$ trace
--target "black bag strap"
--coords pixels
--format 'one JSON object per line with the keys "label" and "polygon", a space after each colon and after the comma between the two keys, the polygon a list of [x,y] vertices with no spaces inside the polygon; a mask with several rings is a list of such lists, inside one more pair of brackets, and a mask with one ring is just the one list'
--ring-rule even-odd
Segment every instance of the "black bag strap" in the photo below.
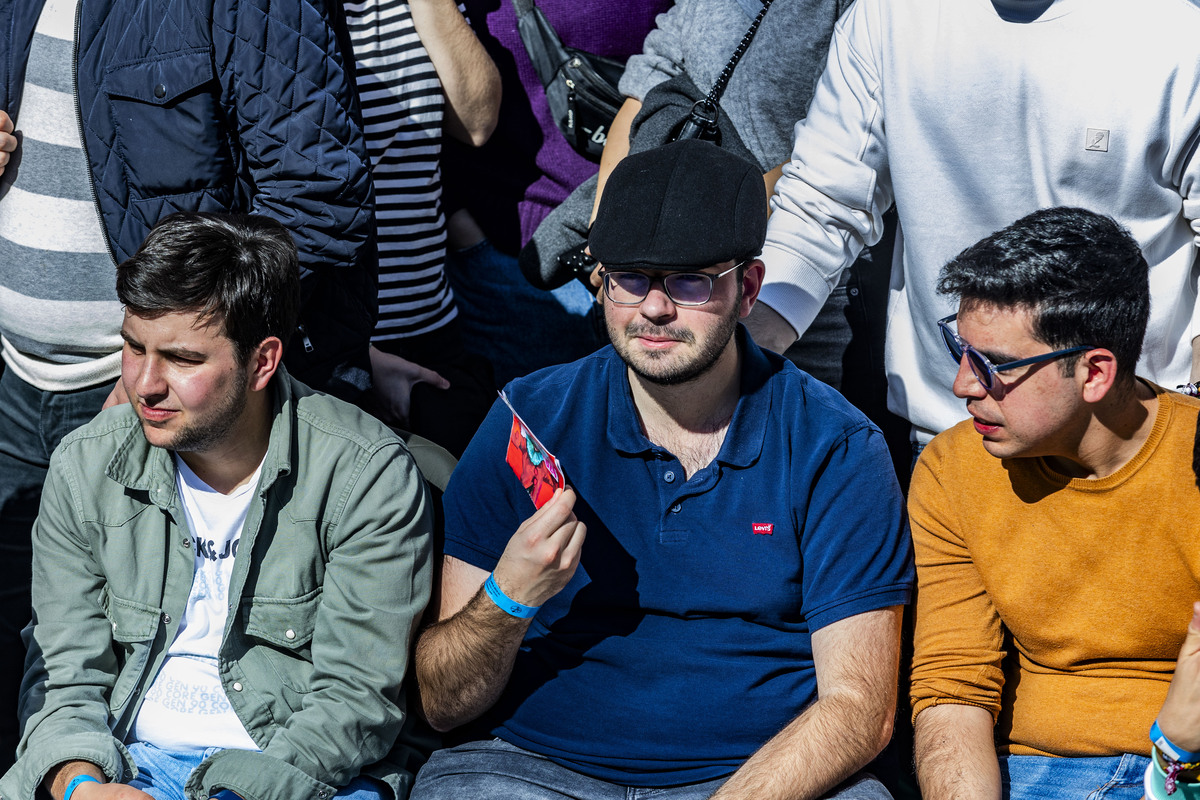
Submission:
{"label": "black bag strap", "polygon": [[729,61],[723,69],[706,99],[707,103],[712,106],[716,106],[722,96],[735,68],[743,56],[754,37],[765,15],[773,0],[762,0],[762,7],[737,46]]}
{"label": "black bag strap", "polygon": [[734,70],[752,41],[765,15],[773,0],[762,0],[762,7],[735,49],[730,59],[722,70],[707,96],[694,104],[688,116],[674,140],[693,138],[711,139],[718,135],[719,103]]}
{"label": "black bag strap", "polygon": [[535,71],[544,88],[548,88],[554,80],[557,69],[571,57],[557,33],[533,0],[512,0],[517,16],[518,32]]}

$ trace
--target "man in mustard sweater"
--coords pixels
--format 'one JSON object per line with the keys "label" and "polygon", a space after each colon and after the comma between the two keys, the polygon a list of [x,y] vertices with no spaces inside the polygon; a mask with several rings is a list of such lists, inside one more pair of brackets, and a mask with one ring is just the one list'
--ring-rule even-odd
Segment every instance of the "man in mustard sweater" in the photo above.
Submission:
{"label": "man in mustard sweater", "polygon": [[971,418],[937,436],[922,454],[914,473],[909,503],[919,579],[912,686],[917,772],[924,798],[1140,798],[1150,745],[1147,733],[1164,699],[1199,589],[1200,553],[1190,521],[1200,518],[1200,496],[1192,460],[1200,403],[1134,376],[1149,314],[1148,265],[1132,236],[1110,219],[1081,209],[1055,208],[1033,213],[964,251],[942,269],[938,290],[960,299],[958,314],[938,324],[957,369],[953,387]]}

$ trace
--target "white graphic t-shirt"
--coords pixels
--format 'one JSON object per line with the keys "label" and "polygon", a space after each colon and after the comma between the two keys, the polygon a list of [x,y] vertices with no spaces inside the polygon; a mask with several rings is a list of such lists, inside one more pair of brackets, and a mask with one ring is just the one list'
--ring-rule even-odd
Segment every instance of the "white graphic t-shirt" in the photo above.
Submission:
{"label": "white graphic t-shirt", "polygon": [[175,454],[177,488],[191,532],[195,556],[195,569],[191,590],[179,630],[134,722],[133,738],[166,750],[181,751],[214,747],[259,750],[230,705],[219,677],[218,658],[228,614],[229,584],[244,522],[258,484],[261,465],[244,485],[227,495],[210,488]]}

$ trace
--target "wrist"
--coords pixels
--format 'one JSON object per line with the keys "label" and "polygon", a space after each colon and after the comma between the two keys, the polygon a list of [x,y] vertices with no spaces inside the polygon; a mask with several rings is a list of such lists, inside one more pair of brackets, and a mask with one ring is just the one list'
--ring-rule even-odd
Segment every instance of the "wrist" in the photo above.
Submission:
{"label": "wrist", "polygon": [[535,616],[541,606],[529,606],[513,599],[504,593],[495,579],[494,571],[488,577],[484,584],[484,591],[493,604],[510,616],[521,619],[529,619]]}
{"label": "wrist", "polygon": [[65,788],[62,800],[80,800],[75,796],[77,791],[81,785],[89,783],[101,783],[101,781],[92,775],[84,774],[80,774],[71,779],[67,784]]}
{"label": "wrist", "polygon": [[1186,749],[1170,739],[1162,730],[1158,718],[1152,725],[1149,736],[1152,743],[1162,754],[1165,758],[1171,761],[1187,763],[1192,762],[1200,762],[1200,752]]}

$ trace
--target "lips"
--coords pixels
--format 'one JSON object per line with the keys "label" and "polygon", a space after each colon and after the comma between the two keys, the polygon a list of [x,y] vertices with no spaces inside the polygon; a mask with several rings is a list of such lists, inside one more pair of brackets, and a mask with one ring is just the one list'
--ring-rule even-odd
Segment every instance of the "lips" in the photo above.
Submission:
{"label": "lips", "polygon": [[149,407],[143,404],[139,404],[140,414],[143,420],[153,423],[159,423],[164,422],[170,418],[178,412],[172,409],[155,408]]}
{"label": "lips", "polygon": [[987,436],[985,435],[993,434],[1000,430],[1001,426],[997,424],[994,424],[973,416],[972,418],[975,429],[981,434]]}
{"label": "lips", "polygon": [[643,346],[652,349],[664,349],[681,342],[678,339],[648,336],[639,336],[637,338]]}

